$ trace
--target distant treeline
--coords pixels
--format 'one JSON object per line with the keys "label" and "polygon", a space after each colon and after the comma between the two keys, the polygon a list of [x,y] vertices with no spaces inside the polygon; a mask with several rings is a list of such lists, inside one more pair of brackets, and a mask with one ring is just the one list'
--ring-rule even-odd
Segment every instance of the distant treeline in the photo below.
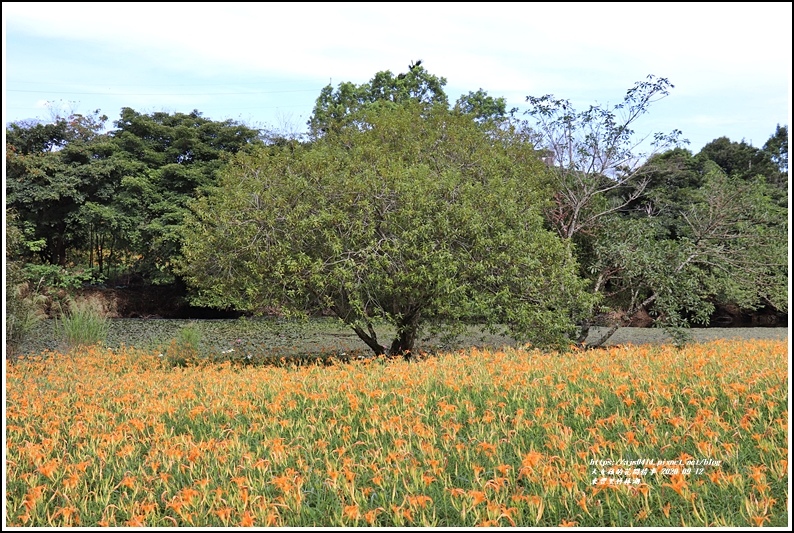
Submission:
{"label": "distant treeline", "polygon": [[[672,328],[708,321],[716,306],[787,313],[788,126],[778,126],[761,149],[720,136],[695,154],[685,148],[678,132],[657,136],[653,154],[634,154],[633,122],[673,85],[652,76],[630,89],[622,105],[576,112],[567,100],[529,96],[530,112],[521,116],[481,90],[462,96],[451,106],[443,89],[446,83],[416,62],[404,73],[380,72],[367,84],[344,83],[321,91],[306,135],[292,136],[254,129],[236,121],[210,121],[199,112],[143,114],[125,107],[111,129],[101,112],[10,124],[6,129],[6,231],[9,298],[51,297],[86,283],[120,283],[131,276],[148,284],[187,283],[195,304],[257,313],[276,306],[297,311],[332,310],[377,352],[381,344],[366,331],[371,317],[393,321],[403,336],[390,346],[397,351],[409,350],[415,329],[437,319],[475,320],[479,318],[561,332],[574,341],[593,323],[627,324],[639,312]],[[570,292],[552,301],[553,284],[521,281],[538,274],[568,287]],[[471,306],[465,313],[448,305],[461,305],[455,287],[464,287]],[[289,273],[306,279],[299,284],[284,279]],[[535,337],[538,342],[558,343],[558,337]],[[509,255],[533,255],[512,264]],[[490,317],[487,306],[501,309]],[[524,239],[526,247],[507,243]]]}

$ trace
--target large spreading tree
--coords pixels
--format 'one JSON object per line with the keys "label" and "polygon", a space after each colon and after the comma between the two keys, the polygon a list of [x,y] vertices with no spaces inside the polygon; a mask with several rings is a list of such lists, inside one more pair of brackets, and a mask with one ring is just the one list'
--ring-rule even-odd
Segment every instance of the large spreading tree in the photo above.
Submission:
{"label": "large spreading tree", "polygon": [[[375,354],[409,354],[421,327],[434,323],[471,321],[506,326],[517,339],[540,345],[566,345],[579,314],[589,303],[566,243],[544,227],[541,211],[547,201],[543,165],[531,144],[513,129],[476,121],[474,115],[428,101],[397,102],[385,100],[370,104],[305,146],[296,142],[235,156],[223,171],[218,186],[192,204],[193,214],[186,225],[180,272],[195,291],[194,304],[259,311],[274,307],[299,313],[328,308],[350,327]],[[382,344],[373,325],[380,319],[392,324],[396,334],[389,345]]]}

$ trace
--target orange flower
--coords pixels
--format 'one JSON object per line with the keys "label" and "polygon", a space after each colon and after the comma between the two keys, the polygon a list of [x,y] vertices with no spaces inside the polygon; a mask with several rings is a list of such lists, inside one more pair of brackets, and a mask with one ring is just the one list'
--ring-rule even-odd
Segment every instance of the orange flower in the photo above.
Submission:
{"label": "orange flower", "polygon": [[41,496],[46,488],[46,485],[39,485],[29,489],[24,499],[23,504],[28,510],[32,509],[35,506],[36,502]]}
{"label": "orange flower", "polygon": [[189,505],[194,498],[200,495],[199,491],[188,487],[181,490],[181,498],[185,503]]}
{"label": "orange flower", "polygon": [[38,467],[37,471],[45,476],[51,479],[58,465],[57,461],[52,460]]}
{"label": "orange flower", "polygon": [[343,514],[347,519],[355,521],[360,518],[359,506],[356,504],[348,505],[344,506]]}
{"label": "orange flower", "polygon": [[713,447],[711,443],[706,441],[698,441],[696,445],[699,451],[705,455],[710,455]]}
{"label": "orange flower", "polygon": [[577,500],[577,504],[589,515],[590,514],[587,505],[586,501],[587,499],[586,494],[583,493],[581,499]]}
{"label": "orange flower", "polygon": [[71,525],[73,521],[74,516],[74,523],[79,523],[79,515],[78,510],[74,507],[63,507],[57,511],[53,517],[63,516],[64,520],[67,525]]}
{"label": "orange flower", "polygon": [[71,473],[68,477],[64,478],[62,482],[65,488],[69,489],[70,488],[74,488],[77,484],[80,478],[77,473]]}
{"label": "orange flower", "polygon": [[364,518],[367,523],[371,526],[376,522],[377,516],[384,509],[380,507],[375,509],[368,511],[364,514]]}
{"label": "orange flower", "polygon": [[504,476],[506,476],[508,472],[512,467],[506,464],[502,464],[497,466],[496,465],[495,470],[496,470]]}
{"label": "orange flower", "polygon": [[487,497],[485,493],[486,492],[470,490],[468,494],[473,499],[473,505],[477,505],[483,502],[487,501]]}
{"label": "orange flower", "polygon": [[492,444],[486,442],[482,442],[477,446],[489,457],[490,457],[494,454],[496,450],[496,446]]}
{"label": "orange flower", "polygon": [[631,407],[636,401],[632,398],[628,397],[623,399],[623,402],[627,407]]}
{"label": "orange flower", "polygon": [[761,527],[765,521],[769,521],[771,519],[766,515],[762,515],[764,516],[751,516],[750,518],[753,522],[756,527]]}
{"label": "orange flower", "polygon": [[232,508],[226,507],[213,512],[224,522],[228,522],[232,512]]}
{"label": "orange flower", "polygon": [[576,526],[578,522],[574,521],[570,521],[563,519],[559,526],[560,527],[572,527]]}
{"label": "orange flower", "polygon": [[407,496],[407,500],[410,506],[414,507],[425,508],[428,504],[432,504],[433,502],[432,498],[428,496],[424,495],[418,495],[416,496]]}
{"label": "orange flower", "polygon": [[543,454],[533,451],[531,451],[524,455],[522,461],[522,465],[519,471],[519,475],[527,475],[532,472],[535,467],[543,457]]}
{"label": "orange flower", "polygon": [[157,508],[157,504],[153,502],[148,502],[150,503],[141,503],[139,506],[141,511],[146,515],[150,513],[156,509]]}
{"label": "orange flower", "polygon": [[252,527],[254,524],[254,519],[250,512],[249,511],[245,511],[242,516],[241,518],[240,525],[242,527]]}
{"label": "orange flower", "polygon": [[766,468],[764,464],[760,466],[751,466],[752,473],[751,471],[750,477],[754,480],[756,484],[762,483],[761,482],[765,477],[763,472]]}
{"label": "orange flower", "polygon": [[671,483],[666,483],[661,486],[668,486],[680,495],[683,496],[683,490],[688,486],[682,474],[676,474],[671,477]]}
{"label": "orange flower", "polygon": [[124,524],[130,527],[145,527],[145,517],[141,515],[136,515],[132,517],[127,521]]}

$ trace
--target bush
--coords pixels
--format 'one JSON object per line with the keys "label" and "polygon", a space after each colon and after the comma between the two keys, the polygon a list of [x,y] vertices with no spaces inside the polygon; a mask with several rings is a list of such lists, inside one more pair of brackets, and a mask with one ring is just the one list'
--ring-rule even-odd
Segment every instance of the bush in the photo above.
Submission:
{"label": "bush", "polygon": [[88,298],[81,301],[71,300],[68,311],[56,320],[56,330],[63,338],[69,348],[99,344],[106,339],[109,327],[106,310],[101,301],[95,298]]}
{"label": "bush", "polygon": [[196,364],[201,358],[203,352],[201,343],[202,333],[196,324],[191,324],[181,328],[177,334],[177,338],[172,340],[169,345],[164,354],[166,363],[172,367],[182,367]]}

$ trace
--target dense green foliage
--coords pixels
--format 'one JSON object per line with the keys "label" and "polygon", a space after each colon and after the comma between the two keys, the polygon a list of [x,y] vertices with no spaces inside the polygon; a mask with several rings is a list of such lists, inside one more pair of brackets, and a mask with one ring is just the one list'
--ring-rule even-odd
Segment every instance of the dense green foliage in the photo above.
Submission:
{"label": "dense green foliage", "polygon": [[61,265],[66,265],[69,251],[86,246],[88,235],[83,224],[83,210],[90,209],[93,202],[109,202],[119,176],[110,168],[96,161],[107,148],[107,138],[99,134],[108,117],[97,116],[98,112],[90,116],[73,115],[67,118],[59,118],[52,124],[11,124],[7,130],[6,149],[6,206],[16,210],[25,240],[36,244],[35,251],[43,262]]}
{"label": "dense green foliage", "polygon": [[[653,207],[659,211],[645,211],[640,216],[608,218],[601,233],[594,239],[591,269],[596,275],[600,288],[610,293],[613,302],[621,302],[629,315],[644,307],[660,318],[660,324],[670,326],[686,326],[689,322],[707,324],[716,304],[731,304],[750,310],[765,306],[785,311],[787,307],[787,243],[786,210],[778,206],[762,180],[747,181],[728,176],[710,161],[700,186],[682,191],[665,190]],[[670,196],[686,197],[686,203],[667,202]],[[622,235],[619,241],[609,235]]]}
{"label": "dense green foliage", "polygon": [[[787,128],[779,128],[762,150],[722,137],[705,146],[696,157],[682,147],[681,131],[654,135],[650,153],[634,153],[639,141],[632,128],[635,121],[649,111],[652,103],[668,95],[672,86],[667,79],[650,76],[626,92],[623,102],[610,108],[595,105],[577,112],[568,101],[548,96],[528,98],[536,142],[545,152],[554,184],[553,203],[546,213],[548,222],[560,236],[575,243],[582,277],[588,279],[594,295],[600,296],[600,310],[619,312],[613,328],[627,324],[638,311],[650,311],[658,324],[672,329],[680,340],[687,337],[679,328],[708,321],[717,304],[730,304],[749,311],[763,307],[787,313],[787,210],[785,192],[787,161]],[[586,336],[589,320],[584,321],[580,341]]]}
{"label": "dense green foliage", "polygon": [[[564,244],[544,227],[540,211],[546,195],[543,167],[531,145],[517,131],[479,127],[470,115],[448,110],[445,106],[426,107],[419,105],[381,105],[363,111],[349,124],[307,146],[294,145],[236,156],[225,170],[219,187],[194,204],[195,219],[188,224],[180,274],[198,290],[197,303],[257,310],[272,307],[296,311],[331,309],[376,353],[400,354],[412,350],[419,326],[436,321],[475,321],[508,325],[518,337],[540,344],[562,344],[571,332],[572,318],[587,306],[574,262]],[[380,318],[394,325],[397,333],[389,348],[379,343],[371,321]]]}
{"label": "dense green foliage", "polygon": [[230,121],[216,122],[202,117],[200,112],[144,115],[124,107],[113,131],[102,133],[107,117],[73,115],[67,118],[57,118],[53,124],[12,124],[7,132],[7,205],[19,212],[19,224],[30,251],[40,262],[64,267],[72,263],[94,268],[97,277],[107,277],[109,267],[121,265],[144,272],[150,277],[171,276],[170,263],[179,252],[181,244],[178,233],[188,200],[202,187],[212,185],[224,157],[258,141],[258,131]]}
{"label": "dense green foliage", "polygon": [[[674,87],[667,79],[650,76],[628,90],[622,102],[613,106],[592,105],[582,111],[551,95],[529,98],[528,121],[520,122],[503,98],[493,98],[481,89],[461,96],[452,104],[444,90],[446,79],[430,73],[418,60],[403,73],[379,72],[367,83],[324,87],[317,99],[305,142],[267,134],[233,121],[211,121],[198,112],[142,114],[126,107],[107,132],[108,117],[98,113],[55,118],[51,123],[11,123],[6,130],[6,208],[17,215],[7,216],[6,323],[12,338],[20,338],[40,314],[43,300],[53,309],[83,284],[111,279],[124,286],[131,277],[149,283],[190,280],[195,303],[255,312],[335,312],[377,353],[409,351],[421,324],[501,323],[536,343],[559,344],[578,327],[583,340],[591,323],[624,325],[643,310],[660,326],[679,327],[708,322],[718,306],[787,314],[788,126],[778,126],[761,149],[720,136],[695,154],[684,148],[680,131],[651,135],[650,151],[639,153],[635,123]],[[390,346],[382,345],[372,327],[378,320],[392,323],[398,331]]]}
{"label": "dense green foliage", "polygon": [[323,88],[316,101],[312,116],[308,123],[311,135],[316,138],[330,131],[337,130],[344,125],[354,121],[360,111],[378,102],[383,103],[404,104],[410,102],[431,105],[439,104],[446,106],[449,100],[443,89],[447,82],[446,78],[434,76],[421,66],[421,60],[410,65],[407,73],[395,75],[389,70],[378,72],[369,83],[358,85],[348,82],[340,83],[335,91],[330,84]]}

